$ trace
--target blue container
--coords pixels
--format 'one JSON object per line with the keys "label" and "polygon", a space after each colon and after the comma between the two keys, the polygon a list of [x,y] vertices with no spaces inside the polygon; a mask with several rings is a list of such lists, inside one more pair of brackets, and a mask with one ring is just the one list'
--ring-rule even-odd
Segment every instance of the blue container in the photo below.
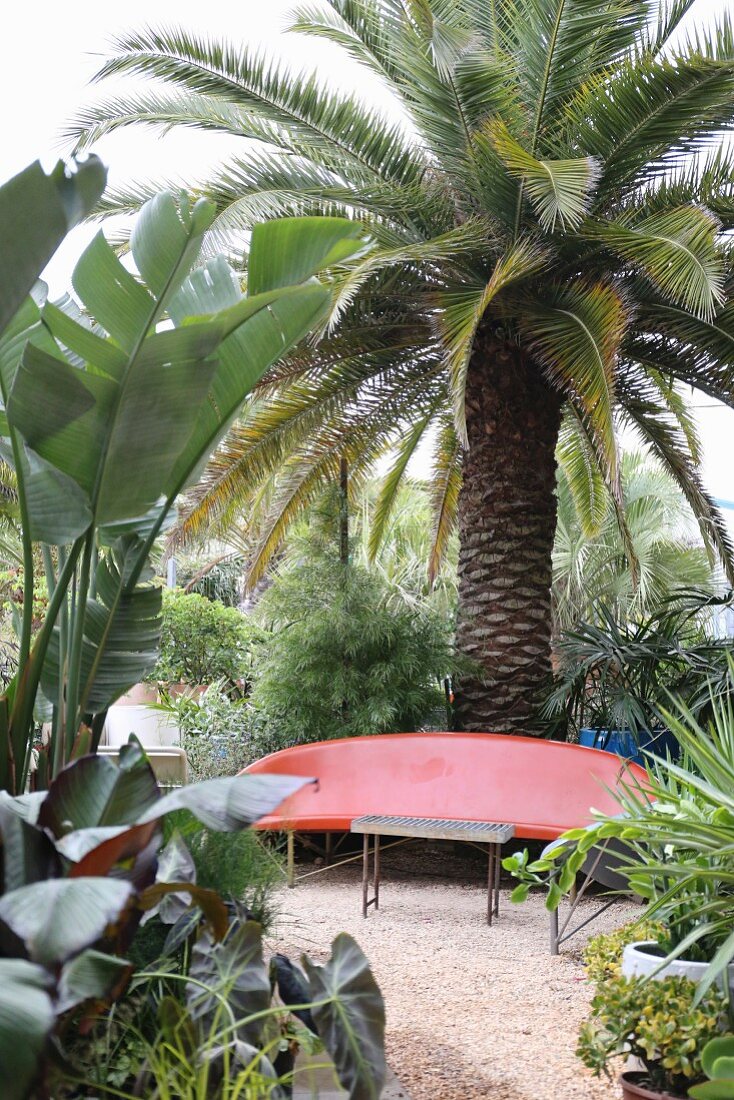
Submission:
{"label": "blue container", "polygon": [[675,737],[669,730],[651,731],[642,730],[636,735],[630,730],[616,730],[584,728],[579,731],[579,744],[588,747],[601,749],[632,761],[644,767],[647,761],[645,751],[653,753],[664,758],[669,755],[674,760],[679,757],[680,747]]}

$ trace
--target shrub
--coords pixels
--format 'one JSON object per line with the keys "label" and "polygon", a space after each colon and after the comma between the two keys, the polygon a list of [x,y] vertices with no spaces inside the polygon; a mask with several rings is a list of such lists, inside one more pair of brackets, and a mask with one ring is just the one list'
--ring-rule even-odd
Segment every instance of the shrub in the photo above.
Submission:
{"label": "shrub", "polygon": [[644,941],[658,941],[666,933],[663,925],[658,922],[645,920],[629,922],[611,933],[601,933],[589,939],[584,951],[584,963],[589,979],[596,984],[603,982],[608,979],[620,977],[623,951],[628,944]]}
{"label": "shrub", "polygon": [[251,621],[236,609],[198,595],[167,589],[164,593],[160,656],[150,679],[166,682],[183,682],[194,685],[209,684],[218,680],[224,681],[228,691],[238,690],[242,695],[249,691],[253,651],[259,632]]}
{"label": "shrub", "polygon": [[359,735],[420,729],[438,715],[439,728],[445,728],[446,714],[441,679],[456,669],[449,621],[426,606],[408,602],[391,587],[359,565],[341,563],[335,553],[310,541],[306,545],[307,554],[284,568],[259,603],[259,615],[272,631],[258,658],[252,701],[272,746]]}
{"label": "shrub", "polygon": [[221,681],[210,686],[202,696],[185,695],[168,698],[156,708],[167,712],[179,727],[181,744],[187,754],[192,781],[236,774],[254,760],[264,755],[253,707],[243,699],[232,699],[226,694]]}
{"label": "shrub", "polygon": [[699,1004],[695,1004],[697,985],[686,978],[671,976],[661,979],[613,977],[600,985],[592,1002],[590,1017],[582,1026],[576,1054],[597,1077],[603,1072],[609,1074],[610,1063],[617,1059],[632,1056],[641,1060],[645,1068],[645,1085],[651,1089],[685,1097],[690,1086],[704,1079],[701,1063],[701,1054],[708,1040],[720,1033],[727,1000],[718,989],[708,990]]}

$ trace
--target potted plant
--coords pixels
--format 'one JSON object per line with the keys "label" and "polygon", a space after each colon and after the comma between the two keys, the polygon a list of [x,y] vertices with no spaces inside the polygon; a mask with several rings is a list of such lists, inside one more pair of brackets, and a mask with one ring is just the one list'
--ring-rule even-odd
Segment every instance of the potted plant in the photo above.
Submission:
{"label": "potted plant", "polygon": [[710,989],[698,1001],[696,984],[683,977],[670,976],[657,981],[617,976],[601,981],[593,999],[589,1017],[582,1026],[577,1049],[578,1058],[597,1076],[611,1076],[611,1067],[620,1061],[635,1057],[642,1068],[623,1070],[619,1079],[624,1100],[668,1100],[687,1097],[689,1088],[706,1080],[702,1059],[705,1044],[722,1032],[728,1000],[717,988]]}
{"label": "potted plant", "polygon": [[708,1080],[701,1084],[692,1087],[689,1091],[689,1096],[696,1100],[732,1100],[734,1096],[734,1036],[722,1036],[710,1040],[703,1049],[701,1058],[702,1066]]}
{"label": "potted plant", "polygon": [[[608,842],[625,845],[616,867],[630,889],[648,902],[645,917],[660,920],[664,932],[654,942],[642,936],[627,948],[623,966],[627,976],[681,974],[707,987],[721,978],[734,955],[734,813],[731,792],[734,787],[734,705],[723,697],[712,701],[712,722],[704,728],[682,704],[678,715],[664,711],[666,721],[685,751],[680,764],[659,757],[650,769],[645,786],[630,781],[619,788],[620,815],[612,817],[601,815],[593,826],[569,831],[544,852],[540,860],[528,863],[523,852],[509,858],[504,865],[522,882],[515,895],[520,901],[531,884],[545,885],[550,889],[549,906],[553,909],[572,886],[587,857]],[[734,990],[734,966],[729,966],[729,987]]]}

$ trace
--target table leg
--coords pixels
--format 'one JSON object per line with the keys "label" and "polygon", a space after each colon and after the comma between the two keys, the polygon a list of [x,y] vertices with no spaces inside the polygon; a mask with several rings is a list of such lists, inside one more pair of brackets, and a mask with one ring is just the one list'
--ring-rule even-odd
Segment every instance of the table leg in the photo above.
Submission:
{"label": "table leg", "polygon": [[494,866],[495,858],[495,844],[489,844],[488,849],[488,887],[487,910],[487,922],[491,927],[494,909],[494,899],[493,895],[494,891],[496,878]]}
{"label": "table leg", "polygon": [[363,917],[366,918],[368,910],[369,867],[369,833],[363,833],[363,855],[362,878],[362,909]]}
{"label": "table leg", "polygon": [[494,912],[495,916],[499,916],[500,886],[501,860],[501,845],[495,845],[495,903]]}
{"label": "table leg", "polygon": [[377,833],[374,838],[374,900],[375,910],[379,909],[380,872],[380,837]]}

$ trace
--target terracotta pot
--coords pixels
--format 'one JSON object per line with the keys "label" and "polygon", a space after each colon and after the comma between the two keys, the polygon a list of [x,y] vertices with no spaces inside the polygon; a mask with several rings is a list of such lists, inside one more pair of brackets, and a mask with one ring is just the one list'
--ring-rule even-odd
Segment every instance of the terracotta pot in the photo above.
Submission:
{"label": "terracotta pot", "polygon": [[166,693],[173,699],[179,698],[185,694],[192,698],[197,699],[201,698],[207,690],[209,685],[192,685],[185,682],[169,682],[165,687]]}
{"label": "terracotta pot", "polygon": [[158,702],[158,692],[157,685],[148,683],[140,683],[135,685],[127,692],[118,699],[115,704],[117,706],[139,706]]}
{"label": "terracotta pot", "polygon": [[623,1100],[684,1100],[682,1098],[666,1092],[653,1091],[638,1082],[647,1075],[637,1072],[624,1072],[618,1080],[622,1088]]}

